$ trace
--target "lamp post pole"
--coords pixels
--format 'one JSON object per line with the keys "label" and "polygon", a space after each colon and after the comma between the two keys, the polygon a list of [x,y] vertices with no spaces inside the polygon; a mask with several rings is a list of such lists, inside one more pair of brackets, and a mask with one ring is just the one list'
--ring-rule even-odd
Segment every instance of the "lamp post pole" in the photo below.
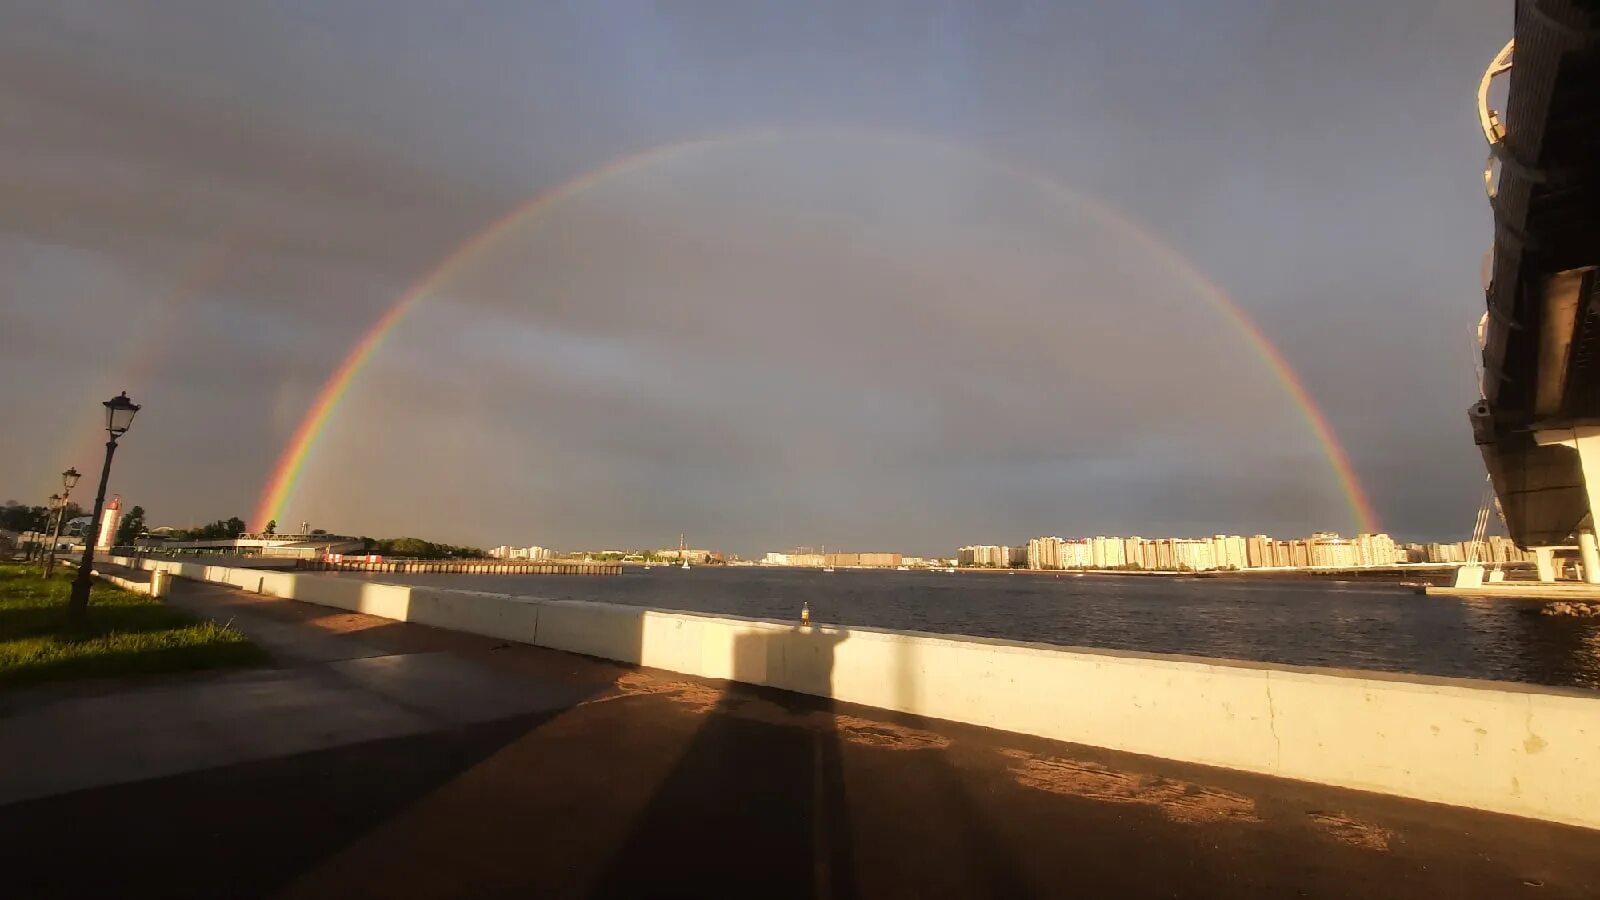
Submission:
{"label": "lamp post pole", "polygon": [[[58,494],[52,493],[48,499],[48,512],[42,526],[38,529],[37,534],[42,537],[53,533],[59,513],[64,507],[64,499]],[[49,546],[39,546],[38,558],[42,566],[47,565]]]}
{"label": "lamp post pole", "polygon": [[140,406],[131,402],[124,391],[122,394],[102,404],[107,408],[107,427],[109,438],[90,523],[85,535],[85,546],[79,569],[73,584],[68,609],[68,621],[81,623],[86,616],[92,579],[91,571],[100,528],[106,490],[113,458],[118,440],[128,429]]}
{"label": "lamp post pole", "polygon": [[44,577],[49,578],[53,572],[59,538],[70,493],[81,477],[75,467],[71,467],[62,474],[64,491],[61,496],[50,543],[47,552],[44,569]]}

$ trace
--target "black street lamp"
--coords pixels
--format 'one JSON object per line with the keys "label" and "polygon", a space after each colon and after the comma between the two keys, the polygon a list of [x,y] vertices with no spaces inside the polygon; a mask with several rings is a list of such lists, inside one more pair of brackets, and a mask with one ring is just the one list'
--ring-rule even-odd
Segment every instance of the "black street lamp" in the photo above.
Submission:
{"label": "black street lamp", "polygon": [[[60,495],[53,493],[48,498],[47,512],[44,520],[34,530],[36,537],[43,537],[52,530],[56,516],[63,505],[64,501]],[[38,547],[38,557],[42,563],[45,559],[46,547]],[[29,559],[33,558],[33,552],[30,545]]]}
{"label": "black street lamp", "polygon": [[98,540],[105,494],[113,457],[119,438],[128,430],[135,415],[141,407],[130,400],[125,392],[103,403],[107,411],[107,430],[109,435],[104,462],[90,523],[85,533],[85,546],[78,573],[73,584],[68,610],[69,620],[81,622],[86,615],[92,581],[91,572],[96,544]]}
{"label": "black street lamp", "polygon": [[71,491],[77,484],[81,476],[74,466],[62,473],[63,492],[60,497],[51,539],[45,560],[44,575],[47,579],[52,574],[65,511]]}

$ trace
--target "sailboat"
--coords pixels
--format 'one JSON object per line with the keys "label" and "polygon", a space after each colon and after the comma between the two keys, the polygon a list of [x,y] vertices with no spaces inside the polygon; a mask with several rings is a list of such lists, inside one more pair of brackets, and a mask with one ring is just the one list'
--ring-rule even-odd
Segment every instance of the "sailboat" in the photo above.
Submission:
{"label": "sailboat", "polygon": [[680,552],[681,568],[688,571],[691,567],[687,556],[686,545],[683,533],[680,533],[680,545],[679,550]]}

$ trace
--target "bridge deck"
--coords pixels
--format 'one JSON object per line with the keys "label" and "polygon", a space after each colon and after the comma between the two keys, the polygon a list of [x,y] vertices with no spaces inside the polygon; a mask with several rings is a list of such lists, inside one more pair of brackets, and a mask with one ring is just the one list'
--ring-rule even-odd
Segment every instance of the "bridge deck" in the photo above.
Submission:
{"label": "bridge deck", "polygon": [[1600,3],[1590,0],[1521,0],[1516,8],[1513,62],[1504,113],[1505,135],[1497,194],[1492,201],[1495,230],[1483,359],[1486,411],[1475,412],[1477,437],[1513,537],[1525,545],[1566,544],[1589,510],[1580,463],[1569,448],[1535,446],[1532,430],[1600,420],[1600,276],[1582,271],[1600,265]]}

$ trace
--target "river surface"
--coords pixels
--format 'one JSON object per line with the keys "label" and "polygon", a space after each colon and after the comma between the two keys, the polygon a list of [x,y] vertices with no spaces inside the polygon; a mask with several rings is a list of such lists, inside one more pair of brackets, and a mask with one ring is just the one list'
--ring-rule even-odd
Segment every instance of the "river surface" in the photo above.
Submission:
{"label": "river surface", "polygon": [[584,600],[794,621],[806,602],[816,623],[983,636],[1063,645],[1477,678],[1600,689],[1600,620],[1540,616],[1535,605],[1516,601],[1427,597],[1393,584],[1322,581],[1288,581],[944,572],[699,567],[691,570],[629,567],[622,576],[374,575],[371,579],[554,599]]}

